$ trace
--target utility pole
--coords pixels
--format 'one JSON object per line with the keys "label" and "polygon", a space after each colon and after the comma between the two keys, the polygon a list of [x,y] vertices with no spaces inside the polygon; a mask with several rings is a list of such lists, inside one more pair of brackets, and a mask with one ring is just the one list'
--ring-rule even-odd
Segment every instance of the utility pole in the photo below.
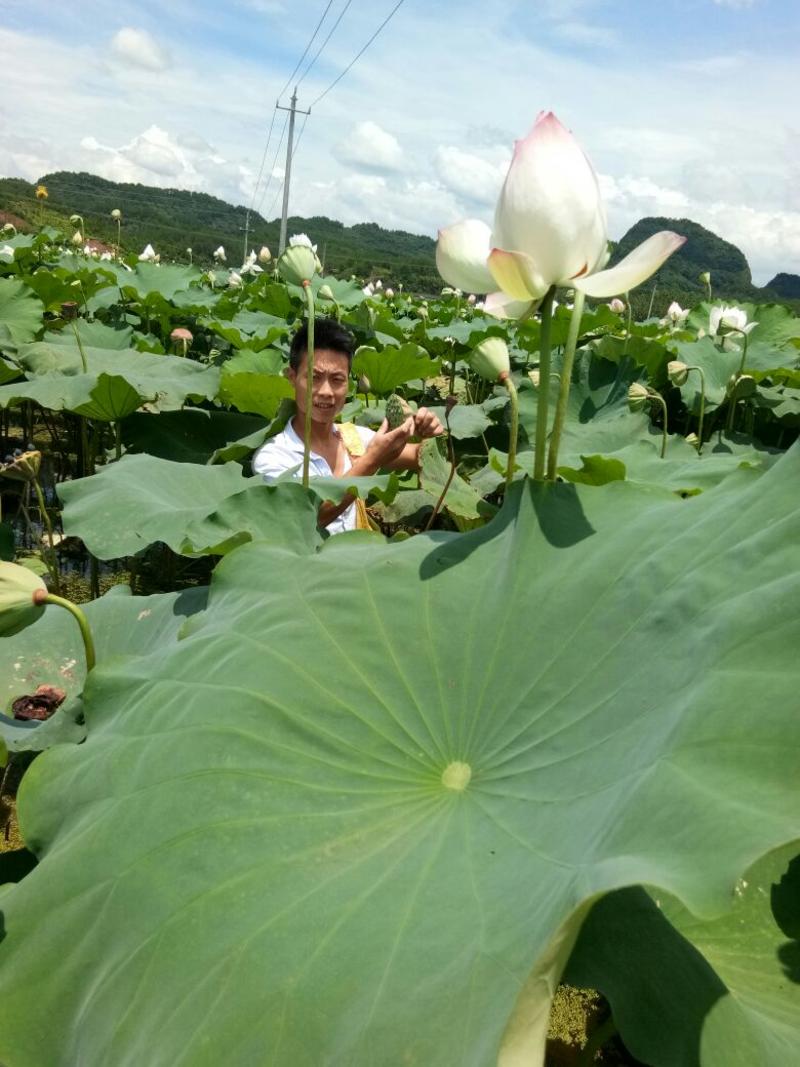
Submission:
{"label": "utility pole", "polygon": [[[293,149],[295,116],[297,112],[297,87],[295,87],[290,104],[290,108],[285,108],[278,105],[279,110],[286,110],[290,112],[283,194],[282,212],[279,245],[279,256],[286,249],[288,210]],[[310,111],[300,112],[300,114],[310,115]]]}

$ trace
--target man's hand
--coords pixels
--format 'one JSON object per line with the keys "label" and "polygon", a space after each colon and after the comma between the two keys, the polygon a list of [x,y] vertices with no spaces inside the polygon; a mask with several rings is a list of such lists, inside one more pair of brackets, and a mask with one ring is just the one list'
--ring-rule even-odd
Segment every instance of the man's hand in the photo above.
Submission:
{"label": "man's hand", "polygon": [[409,416],[399,427],[393,430],[388,430],[388,422],[384,419],[379,429],[371,440],[365,452],[365,457],[376,469],[388,466],[400,456],[415,431],[415,417]]}
{"label": "man's hand", "polygon": [[442,435],[445,431],[443,426],[438,417],[426,408],[423,407],[418,409],[414,418],[414,435],[424,440],[430,438]]}

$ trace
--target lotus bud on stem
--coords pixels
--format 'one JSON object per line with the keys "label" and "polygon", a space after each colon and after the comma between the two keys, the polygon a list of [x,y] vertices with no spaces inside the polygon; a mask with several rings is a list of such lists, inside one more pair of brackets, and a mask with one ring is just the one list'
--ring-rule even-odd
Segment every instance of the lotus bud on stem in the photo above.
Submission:
{"label": "lotus bud on stem", "polygon": [[543,298],[541,310],[540,359],[539,365],[540,381],[537,410],[537,420],[535,438],[535,451],[533,475],[535,480],[543,481],[545,477],[547,438],[547,429],[551,356],[551,332],[552,310],[555,293],[555,286],[551,286]]}
{"label": "lotus bud on stem", "polygon": [[76,620],[79,626],[84,646],[87,672],[91,671],[96,663],[96,658],[93,638],[88,621],[82,610],[69,600],[50,593],[45,589],[36,589],[33,594],[32,599],[35,606],[43,606],[50,603],[64,608],[70,612]]}
{"label": "lotus bud on stem", "polygon": [[660,393],[643,385],[637,381],[630,385],[627,396],[629,408],[633,413],[643,410],[650,400],[660,403],[662,410],[663,418],[662,443],[660,455],[662,459],[665,458],[667,439],[667,408],[666,403]]}
{"label": "lotus bud on stem", "polygon": [[696,371],[700,377],[700,408],[697,438],[699,443],[698,452],[702,449],[705,400],[705,377],[702,368],[696,365],[687,365],[681,361],[674,360],[667,363],[667,371],[669,379],[675,386],[681,386],[686,383],[690,371]]}
{"label": "lotus bud on stem", "polygon": [[559,393],[550,442],[547,472],[547,479],[555,481],[557,473],[558,452],[560,445],[560,441],[566,419],[572,372],[582,316],[585,302],[585,295],[580,289],[575,292],[574,302],[560,379]]}
{"label": "lotus bud on stem", "polygon": [[706,286],[707,297],[709,304],[712,300],[711,277],[710,272],[706,271],[699,274],[699,281]]}

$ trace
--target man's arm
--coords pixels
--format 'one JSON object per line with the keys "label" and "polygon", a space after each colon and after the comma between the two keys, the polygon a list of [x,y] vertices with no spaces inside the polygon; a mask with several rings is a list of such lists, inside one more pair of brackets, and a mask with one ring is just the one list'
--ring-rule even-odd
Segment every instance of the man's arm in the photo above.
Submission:
{"label": "man's arm", "polygon": [[[414,426],[413,435],[421,438],[424,440],[444,434],[444,428],[437,416],[426,408],[419,408],[414,418]],[[407,470],[418,471],[420,467],[419,457],[421,445],[417,443],[408,443],[395,459],[385,464],[386,468],[392,470]]]}

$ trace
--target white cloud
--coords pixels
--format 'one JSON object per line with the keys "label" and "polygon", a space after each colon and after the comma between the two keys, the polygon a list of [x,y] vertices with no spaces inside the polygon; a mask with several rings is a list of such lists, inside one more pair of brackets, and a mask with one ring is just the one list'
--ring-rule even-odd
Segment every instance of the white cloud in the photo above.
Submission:
{"label": "white cloud", "polygon": [[153,36],[146,31],[130,27],[123,27],[113,36],[111,44],[113,53],[126,64],[152,71],[158,71],[166,69],[169,64],[169,57],[167,52],[156,40]]}
{"label": "white cloud", "polygon": [[585,22],[575,21],[565,21],[555,25],[554,32],[557,37],[567,42],[586,47],[611,47],[619,42],[619,34],[613,29]]}
{"label": "white cloud", "polygon": [[403,166],[403,151],[398,141],[394,136],[372,121],[362,121],[350,130],[346,137],[334,147],[334,153],[340,162],[377,171],[397,171]]}
{"label": "white cloud", "polygon": [[756,0],[714,0],[714,2],[717,6],[735,9],[744,9],[754,6]]}
{"label": "white cloud", "polygon": [[476,154],[453,146],[438,146],[435,156],[435,166],[438,177],[449,190],[469,202],[473,201],[492,210],[497,199],[510,162],[511,152],[504,149],[502,157],[498,160],[491,161]]}

